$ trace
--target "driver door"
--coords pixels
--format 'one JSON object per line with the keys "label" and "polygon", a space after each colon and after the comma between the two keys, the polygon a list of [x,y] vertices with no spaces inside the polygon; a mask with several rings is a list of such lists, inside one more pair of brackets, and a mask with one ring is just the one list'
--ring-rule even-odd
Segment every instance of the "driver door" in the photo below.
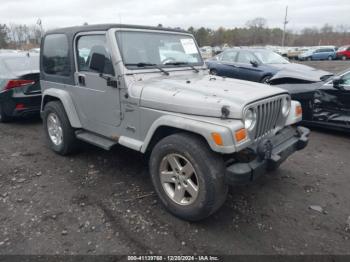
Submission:
{"label": "driver door", "polygon": [[340,87],[334,87],[332,81],[331,81],[326,84],[315,93],[316,113],[320,111],[325,112],[328,117],[330,117],[328,121],[336,122],[338,124],[342,125],[346,125],[350,124],[350,71],[341,76],[341,82]]}
{"label": "driver door", "polygon": [[106,79],[102,78],[99,72],[97,72],[90,67],[93,54],[96,53],[103,55],[105,58],[105,63],[103,75],[113,77],[115,73],[111,59],[109,49],[107,42],[106,35],[101,33],[102,34],[90,34],[78,36],[75,41],[77,70],[75,74],[76,87],[74,94],[74,101],[78,110],[78,113],[83,125],[84,129],[107,136],[115,135],[116,128],[121,124],[119,90],[108,85]]}

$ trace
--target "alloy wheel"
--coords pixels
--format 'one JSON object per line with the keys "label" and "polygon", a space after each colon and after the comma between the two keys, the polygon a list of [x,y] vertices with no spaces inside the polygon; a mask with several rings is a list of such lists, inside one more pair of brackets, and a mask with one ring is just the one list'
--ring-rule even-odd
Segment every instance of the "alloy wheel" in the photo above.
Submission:
{"label": "alloy wheel", "polygon": [[183,156],[179,154],[168,154],[162,159],[160,166],[160,180],[163,188],[169,198],[177,204],[185,206],[193,203],[197,199],[199,191],[199,181],[195,170],[193,166],[190,161]]}
{"label": "alloy wheel", "polygon": [[58,116],[54,113],[50,113],[47,118],[47,128],[50,139],[54,145],[59,146],[63,141],[63,131],[60,120],[59,120]]}

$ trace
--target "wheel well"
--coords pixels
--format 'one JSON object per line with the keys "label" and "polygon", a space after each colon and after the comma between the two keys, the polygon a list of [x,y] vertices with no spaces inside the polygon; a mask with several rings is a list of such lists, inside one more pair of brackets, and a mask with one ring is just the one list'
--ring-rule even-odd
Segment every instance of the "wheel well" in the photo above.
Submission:
{"label": "wheel well", "polygon": [[48,102],[55,101],[61,101],[56,97],[48,95],[46,95],[43,100],[42,105],[42,110],[43,110],[45,106]]}
{"label": "wheel well", "polygon": [[189,131],[173,127],[165,126],[161,126],[159,127],[158,127],[156,131],[155,131],[149,144],[147,147],[146,154],[149,154],[153,149],[156,144],[162,139],[168,136],[172,135],[176,133],[187,133],[192,134],[196,136],[201,138],[205,143],[209,145],[207,141],[202,135]]}

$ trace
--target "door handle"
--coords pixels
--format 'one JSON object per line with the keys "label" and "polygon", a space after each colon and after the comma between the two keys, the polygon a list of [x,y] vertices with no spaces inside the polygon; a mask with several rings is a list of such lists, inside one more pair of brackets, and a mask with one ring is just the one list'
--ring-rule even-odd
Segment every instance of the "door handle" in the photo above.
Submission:
{"label": "door handle", "polygon": [[80,86],[85,86],[86,84],[85,80],[85,76],[81,75],[79,75],[78,78],[78,82]]}

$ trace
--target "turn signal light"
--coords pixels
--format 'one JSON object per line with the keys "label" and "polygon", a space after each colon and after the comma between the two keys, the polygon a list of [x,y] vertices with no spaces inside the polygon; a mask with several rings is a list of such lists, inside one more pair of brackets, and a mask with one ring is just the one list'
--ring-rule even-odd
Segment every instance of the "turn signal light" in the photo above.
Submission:
{"label": "turn signal light", "polygon": [[246,129],[242,128],[244,129],[241,129],[235,132],[235,138],[237,142],[240,142],[246,139],[247,137],[247,133]]}
{"label": "turn signal light", "polygon": [[302,114],[302,109],[301,105],[298,105],[295,110],[296,117],[297,116],[301,116]]}
{"label": "turn signal light", "polygon": [[223,146],[223,141],[221,135],[218,133],[215,132],[211,134],[212,136],[212,138],[216,145],[221,146]]}

